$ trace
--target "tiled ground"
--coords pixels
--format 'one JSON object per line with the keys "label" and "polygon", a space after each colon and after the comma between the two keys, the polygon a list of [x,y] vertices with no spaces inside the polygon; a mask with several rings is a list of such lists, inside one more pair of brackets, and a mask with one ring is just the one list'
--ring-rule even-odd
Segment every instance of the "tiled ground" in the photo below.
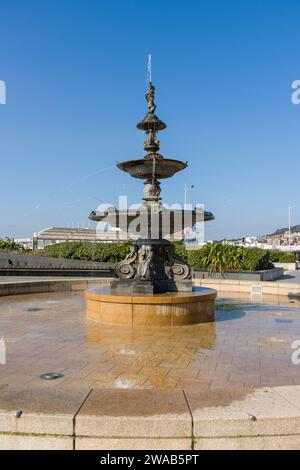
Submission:
{"label": "tiled ground", "polygon": [[[135,329],[101,326],[85,319],[85,305],[82,293],[81,294],[40,294],[0,298],[0,335],[5,339],[7,351],[7,365],[0,365],[0,383],[38,385],[45,387],[54,387],[87,385],[96,388],[198,387],[204,389],[300,384],[300,365],[293,365],[291,361],[292,350],[291,345],[294,340],[300,339],[300,303],[288,303],[278,306],[273,298],[273,305],[265,304],[256,305],[245,299],[218,299],[217,323],[172,328]],[[39,378],[40,374],[51,371],[62,372],[65,378],[53,381],[46,381]]]}

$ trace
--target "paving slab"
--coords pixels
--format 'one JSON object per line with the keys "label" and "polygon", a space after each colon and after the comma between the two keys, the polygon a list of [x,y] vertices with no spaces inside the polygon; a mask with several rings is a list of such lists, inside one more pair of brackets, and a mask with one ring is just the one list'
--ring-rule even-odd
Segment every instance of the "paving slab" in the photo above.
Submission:
{"label": "paving slab", "polygon": [[92,436],[113,438],[128,437],[140,438],[145,437],[156,438],[191,437],[191,416],[183,392],[179,390],[113,390],[93,390],[77,415],[75,422],[75,430],[76,436]]}
{"label": "paving slab", "polygon": [[187,390],[186,395],[191,411],[193,417],[194,431],[194,437],[217,437],[275,435],[295,435],[300,434],[300,410],[286,399],[280,394],[270,388],[263,388],[254,390],[235,390],[229,391],[225,390],[206,392],[199,392],[192,390]]}
{"label": "paving slab", "polygon": [[274,387],[273,390],[280,394],[283,397],[289,402],[300,410],[300,386],[283,386],[279,387]]}
{"label": "paving slab", "polygon": [[[91,390],[87,388],[78,388],[75,390],[62,388],[58,389],[40,387],[31,388],[7,386],[0,390],[0,433],[44,434],[53,435],[72,436],[74,429],[73,421],[76,414]],[[17,411],[21,412],[20,418],[15,416]]]}

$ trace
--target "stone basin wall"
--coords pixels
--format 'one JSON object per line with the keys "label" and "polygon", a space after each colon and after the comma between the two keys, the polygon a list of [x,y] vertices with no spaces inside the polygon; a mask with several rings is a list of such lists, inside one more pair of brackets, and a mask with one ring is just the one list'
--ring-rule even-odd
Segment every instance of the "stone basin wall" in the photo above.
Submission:
{"label": "stone basin wall", "polygon": [[[50,390],[43,387],[32,389],[18,388],[0,385],[0,450],[139,450],[206,450],[229,449],[236,450],[299,449],[300,435],[300,387],[295,386],[242,390],[206,392],[191,390],[115,390],[99,390],[63,388]],[[16,415],[16,409],[22,412],[18,418]]]}

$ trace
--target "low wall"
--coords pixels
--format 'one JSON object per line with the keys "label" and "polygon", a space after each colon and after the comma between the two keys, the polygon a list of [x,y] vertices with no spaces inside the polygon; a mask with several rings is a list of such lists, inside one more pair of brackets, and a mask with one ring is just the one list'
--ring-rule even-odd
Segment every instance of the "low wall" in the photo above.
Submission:
{"label": "low wall", "polygon": [[268,270],[255,271],[251,272],[250,271],[234,272],[230,272],[222,274],[218,272],[214,272],[210,274],[209,272],[204,270],[194,269],[193,274],[194,279],[221,279],[253,281],[273,281],[279,279],[283,276],[283,271],[284,271],[282,267],[276,267]]}
{"label": "low wall", "polygon": [[[299,449],[300,435],[300,386],[267,388],[252,390],[225,390],[204,392],[200,390],[186,390],[134,389],[128,390],[74,389],[70,387],[48,388],[18,388],[9,386],[0,386],[0,450],[132,450],[172,450],[255,449]],[[16,410],[22,412],[16,417]]]}
{"label": "low wall", "polygon": [[[25,255],[17,253],[6,253],[0,252],[0,275],[5,276],[63,276],[96,277],[107,276],[114,277],[115,263],[87,261],[58,258],[43,256],[39,256]],[[206,271],[195,269],[192,276],[196,279],[224,279],[258,281],[273,281],[278,279],[283,276],[283,268],[278,267],[270,270],[251,272],[234,272],[222,274],[216,272],[211,274]]]}
{"label": "low wall", "polygon": [[[6,276],[8,281],[12,275],[17,277],[10,282],[0,284],[0,295],[9,295],[45,292],[82,290],[95,285],[97,278],[100,284],[114,278],[114,264],[86,261],[62,259],[50,257],[26,255],[17,253],[2,253],[0,255],[0,276]],[[281,283],[269,282],[277,279],[283,275],[283,269],[278,267],[270,270],[254,272],[227,273],[223,276],[219,273],[213,273],[210,277],[207,271],[193,270],[194,285],[212,288],[220,292],[237,292],[252,295],[253,286],[259,287],[262,295],[270,295],[288,296],[300,293],[300,285],[293,283]],[[37,279],[27,280],[25,276],[36,276]]]}
{"label": "low wall", "polygon": [[275,296],[283,296],[288,297],[300,293],[300,284],[283,282],[254,282],[225,279],[194,279],[194,286],[208,287],[217,290],[218,295],[223,292],[230,293],[236,293],[252,295],[257,295],[266,296],[270,295]]}
{"label": "low wall", "polygon": [[6,253],[0,252],[0,275],[20,275],[24,276],[29,275],[56,276],[60,275],[83,276],[100,276],[104,274],[109,274],[113,276],[114,272],[114,263],[107,263],[57,258],[44,256],[25,255],[17,253]]}
{"label": "low wall", "polygon": [[0,270],[0,276],[25,276],[52,277],[87,277],[89,278],[94,277],[98,277],[100,278],[109,276],[114,279],[115,275],[113,270],[103,269],[86,270],[76,269],[39,269],[35,269],[32,268],[28,269],[18,269]]}
{"label": "low wall", "polygon": [[75,279],[71,278],[67,279],[65,277],[61,278],[29,279],[24,278],[19,280],[15,280],[11,281],[9,276],[5,282],[0,282],[0,296],[29,294],[55,292],[64,292],[83,291],[89,288],[93,288],[98,286],[102,286],[106,283],[111,283],[111,278],[87,278]]}
{"label": "low wall", "polygon": [[292,263],[277,263],[277,262],[273,265],[277,268],[282,268],[283,270],[294,271],[298,269],[297,263],[296,262]]}

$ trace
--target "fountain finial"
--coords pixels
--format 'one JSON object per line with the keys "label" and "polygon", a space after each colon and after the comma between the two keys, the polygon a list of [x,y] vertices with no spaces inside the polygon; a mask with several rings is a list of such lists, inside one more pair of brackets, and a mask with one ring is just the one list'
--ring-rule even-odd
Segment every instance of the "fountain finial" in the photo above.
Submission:
{"label": "fountain finial", "polygon": [[155,88],[151,80],[148,80],[149,87],[146,93],[146,99],[148,103],[148,108],[149,110],[142,121],[137,124],[137,127],[141,130],[145,131],[147,135],[145,143],[144,148],[147,153],[146,158],[157,156],[159,155],[155,153],[159,151],[160,145],[158,140],[156,136],[157,132],[166,128],[166,124],[158,118],[155,114],[156,106],[154,101],[155,97]]}
{"label": "fountain finial", "polygon": [[148,81],[149,87],[146,94],[146,98],[148,105],[149,110],[146,114],[143,120],[137,124],[138,129],[148,132],[151,131],[155,133],[166,128],[166,124],[158,118],[155,114],[156,106],[154,102],[155,96],[155,88],[152,82],[150,80]]}

